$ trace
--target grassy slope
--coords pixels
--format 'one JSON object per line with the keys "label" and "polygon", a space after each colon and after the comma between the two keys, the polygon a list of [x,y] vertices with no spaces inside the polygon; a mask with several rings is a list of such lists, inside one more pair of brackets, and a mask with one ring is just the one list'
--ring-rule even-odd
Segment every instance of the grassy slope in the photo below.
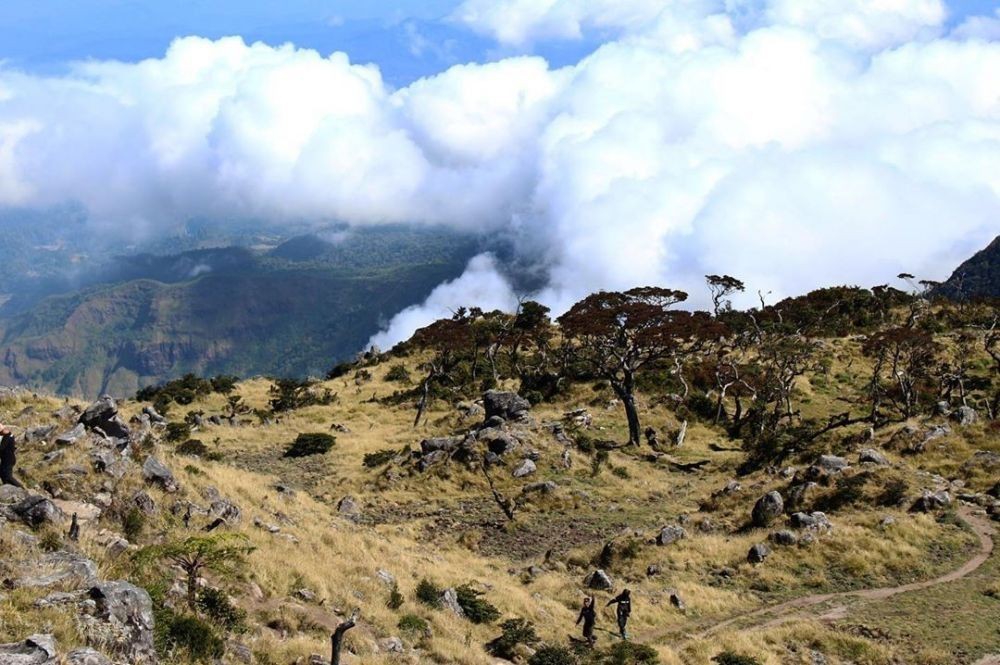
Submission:
{"label": "grassy slope", "polygon": [[[199,489],[212,484],[244,509],[243,530],[257,546],[246,579],[233,588],[258,628],[244,640],[279,663],[313,652],[323,653],[338,613],[360,604],[365,625],[350,634],[349,643],[365,663],[396,662],[374,652],[377,638],[399,634],[396,624],[403,613],[416,613],[430,620],[433,638],[400,635],[436,662],[473,664],[494,662],[479,647],[497,632],[418,605],[412,594],[422,576],[446,586],[475,582],[504,613],[532,619],[545,639],[565,641],[581,596],[581,581],[606,539],[641,541],[636,558],[616,561],[609,570],[619,584],[628,584],[636,596],[632,633],[664,635],[658,646],[664,663],[705,663],[723,647],[754,654],[769,663],[809,663],[811,648],[825,653],[829,663],[952,662],[969,662],[968,658],[1000,647],[995,622],[1000,601],[980,593],[997,561],[967,583],[897,598],[883,607],[873,606],[839,628],[804,620],[763,630],[728,630],[706,641],[685,637],[734,614],[794,596],[926,579],[958,566],[968,556],[975,539],[955,524],[897,509],[850,508],[831,514],[836,530],[809,548],[779,549],[762,567],[752,568],[743,561],[748,548],[767,533],[740,530],[756,497],[788,481],[761,473],[742,479],[743,493],[719,501],[712,512],[700,515],[698,506],[732,477],[740,454],[710,450],[710,443],[727,443],[713,430],[693,424],[677,460],[712,459],[706,473],[682,474],[624,452],[594,477],[588,456],[575,452],[572,470],[557,465],[562,448],[542,428],[532,433],[534,446],[542,455],[536,480],[554,479],[560,490],[528,505],[515,525],[504,525],[481,476],[454,465],[389,483],[362,463],[364,453],[416,444],[423,437],[467,429],[456,411],[438,402],[418,431],[411,430],[411,406],[389,407],[368,401],[400,388],[382,380],[391,362],[374,368],[375,380],[359,386],[350,377],[325,384],[340,396],[336,405],[301,409],[268,426],[209,427],[195,435],[222,454],[222,462],[208,462],[174,455],[162,444],[157,451],[178,475],[185,497],[201,502]],[[949,436],[922,457],[905,459],[889,454],[914,491],[929,482],[914,467],[962,475],[957,465],[978,449],[1000,450],[1000,443],[980,425]],[[538,421],[558,420],[569,407],[588,406],[594,414],[594,437],[623,439],[623,419],[618,410],[601,407],[608,399],[581,385],[566,401],[537,408]],[[352,433],[340,434],[334,451],[322,457],[286,461],[280,453],[299,431],[327,431],[334,422],[348,426]],[[29,609],[35,593],[20,591],[0,600],[0,641],[19,639],[42,618]],[[25,474],[33,485],[84,459],[82,451],[73,451],[55,467],[39,462],[43,450],[31,446],[23,455]],[[0,421],[34,405],[35,413],[13,418],[18,426],[46,420],[54,401],[22,399],[0,404]],[[144,543],[183,530],[166,509],[175,498],[150,490],[162,510],[145,532]],[[648,544],[658,527],[686,517],[688,538],[665,549]],[[384,607],[389,591],[374,575],[380,567],[393,572],[407,601],[399,612]],[[949,606],[960,624],[939,641],[930,607],[935,601]],[[826,387],[803,385],[812,407],[822,412],[839,390],[835,378]],[[239,385],[239,393],[254,407],[266,406],[268,382],[256,379]],[[361,499],[364,518],[357,524],[338,515],[335,504],[348,493]],[[677,426],[670,414],[662,409],[643,409],[649,424],[664,432]],[[45,611],[64,645],[78,640],[70,621]],[[529,582],[522,573],[551,547],[555,555],[539,577]],[[288,520],[278,536],[253,527],[254,518],[279,524],[278,512]],[[321,607],[290,598],[303,585],[326,601]],[[222,411],[222,397],[214,395],[191,407],[210,413]],[[688,605],[684,614],[670,606],[668,590],[677,588]],[[522,482],[498,473],[501,491],[514,494]],[[86,529],[82,548],[102,560],[91,529]],[[142,483],[134,472],[117,492],[125,496]],[[280,481],[300,490],[287,499],[273,489]],[[897,525],[885,531],[877,526],[884,514],[896,517]],[[712,573],[724,565],[738,571],[726,581]],[[716,528],[704,534],[696,524],[707,516]],[[655,563],[663,574],[647,579],[645,569]],[[852,382],[857,369],[830,374]],[[253,599],[250,581],[263,589],[263,599]],[[611,629],[614,618],[605,612],[599,625]],[[267,624],[286,626],[286,635],[263,626]],[[102,561],[109,574],[123,564]],[[976,486],[986,483],[973,472],[968,479]],[[188,408],[175,407],[174,420]]]}

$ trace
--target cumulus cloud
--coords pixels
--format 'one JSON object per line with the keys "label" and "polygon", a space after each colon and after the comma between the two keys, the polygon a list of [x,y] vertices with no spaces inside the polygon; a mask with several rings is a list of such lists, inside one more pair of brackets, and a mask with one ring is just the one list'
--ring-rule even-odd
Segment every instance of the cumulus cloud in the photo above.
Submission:
{"label": "cumulus cloud", "polygon": [[[246,45],[241,39],[179,39],[162,58],[134,64],[99,62],[75,66],[66,77],[38,77],[0,68],[0,204],[47,205],[72,199],[107,223],[157,224],[193,216],[339,219],[355,225],[389,222],[431,222],[511,238],[519,266],[530,265],[546,282],[535,296],[559,312],[590,291],[656,283],[701,293],[703,274],[729,272],[778,298],[832,283],[880,284],[904,270],[936,279],[999,232],[1000,199],[1000,45],[985,31],[986,19],[942,35],[945,8],[936,0],[826,0],[804,4],[776,0],[615,0],[497,1],[468,0],[458,12],[462,20],[511,44],[599,30],[612,36],[577,65],[554,70],[543,58],[525,56],[457,67],[393,91],[375,68],[289,46]],[[385,347],[459,306],[508,307],[515,303],[507,267],[486,254],[473,260],[462,277],[439,287],[427,302],[400,313],[374,341]]]}

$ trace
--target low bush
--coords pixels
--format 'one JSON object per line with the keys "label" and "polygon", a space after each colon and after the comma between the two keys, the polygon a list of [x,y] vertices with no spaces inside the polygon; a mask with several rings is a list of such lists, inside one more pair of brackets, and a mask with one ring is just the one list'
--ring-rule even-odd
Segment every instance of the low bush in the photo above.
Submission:
{"label": "low bush", "polygon": [[475,624],[493,623],[502,615],[497,608],[484,598],[484,594],[467,585],[460,586],[456,589],[457,601],[468,619]]}
{"label": "low bush", "polygon": [[721,665],[762,665],[758,659],[749,656],[741,655],[731,651],[724,651],[713,658],[713,661]]}
{"label": "low bush", "polygon": [[397,627],[404,632],[416,635],[426,635],[429,631],[429,626],[427,621],[423,618],[414,614],[406,614],[400,618]]}
{"label": "low bush", "polygon": [[433,608],[437,608],[441,607],[441,598],[443,590],[432,582],[425,578],[420,581],[417,586],[415,592],[416,599],[423,604]]}
{"label": "low bush", "polygon": [[514,618],[504,621],[501,625],[501,635],[487,644],[486,648],[489,653],[500,658],[512,659],[514,655],[514,649],[519,643],[530,647],[538,643],[539,639],[531,622],[520,618]]}
{"label": "low bush", "polygon": [[197,599],[197,605],[202,612],[225,630],[236,633],[242,633],[247,631],[246,621],[247,615],[246,611],[232,603],[227,594],[220,590],[210,587],[206,587],[199,592]]}
{"label": "low bush", "polygon": [[295,458],[327,453],[335,445],[335,437],[325,433],[300,433],[295,440],[284,452],[284,457]]}

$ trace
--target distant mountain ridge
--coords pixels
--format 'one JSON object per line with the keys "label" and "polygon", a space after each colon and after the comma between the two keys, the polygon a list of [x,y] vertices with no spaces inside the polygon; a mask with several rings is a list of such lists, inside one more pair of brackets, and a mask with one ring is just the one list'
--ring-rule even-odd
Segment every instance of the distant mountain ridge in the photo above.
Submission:
{"label": "distant mountain ridge", "polygon": [[83,290],[47,298],[28,310],[0,320],[0,384],[24,385],[88,397],[107,392],[120,396],[185,373],[296,376],[318,375],[359,350],[389,317],[408,306],[422,301],[439,283],[458,276],[479,247],[477,240],[442,229],[382,227],[348,232],[333,243],[319,236],[296,237],[258,252],[242,247],[196,250],[165,256],[146,254],[120,258]]}
{"label": "distant mountain ridge", "polygon": [[953,273],[950,278],[935,289],[935,294],[955,300],[965,300],[977,298],[995,298],[1000,299],[1000,234],[988,246],[960,265]]}

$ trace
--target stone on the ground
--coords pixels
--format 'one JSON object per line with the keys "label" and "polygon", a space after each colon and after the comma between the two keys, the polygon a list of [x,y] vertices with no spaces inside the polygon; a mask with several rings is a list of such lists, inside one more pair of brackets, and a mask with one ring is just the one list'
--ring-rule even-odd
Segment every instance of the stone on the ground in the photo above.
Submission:
{"label": "stone on the ground", "polygon": [[131,499],[133,505],[146,515],[154,515],[156,512],[156,505],[154,500],[148,493],[143,490],[139,490],[134,493]]}
{"label": "stone on the ground", "polygon": [[676,590],[668,590],[669,597],[669,601],[672,606],[681,611],[684,611],[686,608],[686,604],[682,598]]}
{"label": "stone on the ground", "polygon": [[111,665],[111,661],[107,657],[91,648],[87,647],[73,650],[66,655],[66,665]]}
{"label": "stone on the ground", "polygon": [[119,416],[116,401],[108,395],[104,395],[85,410],[80,416],[78,422],[84,425],[89,430],[99,430],[110,438],[128,440],[132,433]]}
{"label": "stone on the ground", "polygon": [[147,592],[143,589],[124,581],[103,581],[90,588],[90,597],[96,604],[96,618],[111,624],[118,639],[117,649],[124,651],[133,662],[155,662],[156,658],[153,632],[154,622],[152,602]]}
{"label": "stone on the ground", "polygon": [[71,445],[83,437],[86,433],[85,426],[81,423],[79,423],[72,428],[58,435],[55,439],[55,444],[59,446],[66,446]]}
{"label": "stone on the ground", "polygon": [[591,589],[602,590],[609,590],[615,587],[611,578],[603,569],[597,569],[585,577],[584,582],[585,586]]}
{"label": "stone on the ground", "polygon": [[752,546],[749,551],[747,557],[748,562],[755,565],[763,562],[771,554],[771,550],[763,543],[759,543]]}
{"label": "stone on the ground", "polygon": [[348,495],[341,498],[338,502],[337,509],[340,514],[348,516],[356,516],[360,514],[360,507],[356,498],[350,495]]}
{"label": "stone on the ground", "polygon": [[518,478],[526,477],[536,472],[537,468],[535,463],[531,460],[526,458],[516,467],[512,473],[513,477]]}
{"label": "stone on the ground", "polygon": [[951,418],[957,422],[961,426],[965,427],[976,423],[978,419],[978,414],[972,407],[966,406],[961,406],[951,414]]}
{"label": "stone on the ground", "polygon": [[0,485],[0,505],[5,505],[14,504],[22,501],[28,497],[29,495],[28,491],[14,485]]}
{"label": "stone on the ground", "polygon": [[57,654],[56,641],[52,635],[42,634],[38,634],[30,636],[21,642],[5,644],[0,644],[0,665],[47,665],[57,663]]}
{"label": "stone on the ground", "polygon": [[531,407],[530,402],[517,394],[513,392],[490,390],[484,393],[483,398],[486,419],[488,420],[494,417],[498,417],[504,420],[519,420],[526,416]]}
{"label": "stone on the ground", "polygon": [[39,495],[30,495],[10,508],[13,513],[20,521],[34,528],[47,524],[54,524],[63,522],[64,516],[57,506],[50,499]]}
{"label": "stone on the ground", "polygon": [[460,617],[464,617],[465,613],[458,601],[457,592],[452,588],[448,588],[443,591],[440,598],[442,606],[456,615]]}
{"label": "stone on the ground", "polygon": [[786,546],[792,546],[798,543],[798,536],[793,532],[789,530],[780,530],[769,534],[769,540],[777,545]]}
{"label": "stone on the ground", "polygon": [[150,483],[158,485],[166,492],[176,492],[179,487],[171,471],[161,462],[151,455],[146,458],[143,464],[142,471],[144,479]]}
{"label": "stone on the ground", "polygon": [[870,447],[859,452],[859,464],[865,464],[886,465],[889,463],[887,458],[880,452]]}
{"label": "stone on the ground", "polygon": [[674,525],[663,526],[656,538],[656,544],[660,546],[668,545],[678,541],[686,537],[686,532],[684,528]]}
{"label": "stone on the ground", "polygon": [[946,491],[942,490],[936,492],[924,491],[920,497],[915,501],[911,507],[911,512],[923,512],[925,513],[932,512],[950,505],[952,501],[950,494]]}
{"label": "stone on the ground", "polygon": [[766,528],[778,517],[784,512],[784,502],[780,493],[776,491],[771,491],[759,499],[755,504],[752,511],[751,518],[754,526],[760,528]]}
{"label": "stone on the ground", "polygon": [[390,636],[379,641],[379,647],[384,651],[390,653],[404,653],[404,646],[402,640],[396,636]]}

